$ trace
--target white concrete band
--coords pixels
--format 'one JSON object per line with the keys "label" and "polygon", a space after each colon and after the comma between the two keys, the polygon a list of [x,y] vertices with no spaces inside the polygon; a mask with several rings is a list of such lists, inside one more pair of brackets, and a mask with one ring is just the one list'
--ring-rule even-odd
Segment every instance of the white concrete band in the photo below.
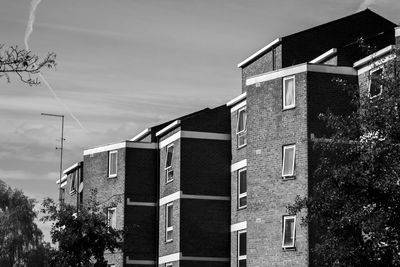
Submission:
{"label": "white concrete band", "polygon": [[164,197],[159,200],[159,205],[161,206],[169,203],[179,199],[188,199],[207,200],[226,201],[230,201],[230,197],[226,196],[219,196],[205,195],[201,195],[185,194],[181,191],[179,191]]}
{"label": "white concrete band", "polygon": [[236,105],[231,108],[231,113],[232,113],[247,105],[247,101],[245,100]]}
{"label": "white concrete band", "polygon": [[243,159],[245,160],[242,160],[231,165],[231,172],[233,172],[243,168],[247,166],[247,159]]}
{"label": "white concrete band", "polygon": [[88,155],[93,154],[104,152],[118,149],[123,148],[131,148],[150,149],[157,149],[158,147],[156,143],[135,142],[131,141],[124,141],[124,142],[113,144],[111,144],[103,146],[90,149],[84,150],[84,155]]}
{"label": "white concrete band", "polygon": [[132,141],[138,141],[142,139],[149,134],[151,130],[149,129],[151,128],[147,128],[129,140]]}
{"label": "white concrete band", "polygon": [[236,104],[245,99],[246,99],[247,93],[245,92],[240,95],[236,97],[228,102],[227,103],[226,105],[229,107],[230,106],[232,106]]}
{"label": "white concrete band", "polygon": [[247,221],[242,221],[244,222],[241,222],[231,225],[231,232],[234,232],[242,230],[247,229]]}
{"label": "white concrete band", "polygon": [[143,265],[155,265],[156,263],[156,261],[154,260],[138,260],[130,259],[130,258],[128,255],[126,258],[126,264],[130,264]]}
{"label": "white concrete band", "polygon": [[337,53],[337,49],[335,48],[333,48],[331,49],[326,52],[322,54],[316,58],[310,61],[309,63],[318,64],[322,62],[331,57]]}
{"label": "white concrete band", "polygon": [[177,253],[171,254],[160,257],[159,258],[159,264],[163,264],[167,263],[181,260],[186,261],[199,261],[218,262],[229,262],[230,260],[230,258],[215,257],[201,257],[187,256],[183,256],[181,251]]}
{"label": "white concrete band", "polygon": [[229,141],[230,139],[230,134],[225,134],[209,132],[186,131],[185,131],[179,131],[159,143],[159,145],[160,149],[164,147],[181,138],[201,139],[216,140],[222,140]]}
{"label": "white concrete band", "polygon": [[281,38],[278,38],[274,40],[261,49],[256,52],[241,62],[236,66],[239,68],[241,67],[252,60],[258,56],[272,48],[273,46],[277,45],[281,42]]}

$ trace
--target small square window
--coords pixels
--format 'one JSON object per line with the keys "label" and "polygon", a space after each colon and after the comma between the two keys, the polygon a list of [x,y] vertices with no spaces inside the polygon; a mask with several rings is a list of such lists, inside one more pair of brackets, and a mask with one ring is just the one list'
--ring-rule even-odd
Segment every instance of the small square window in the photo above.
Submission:
{"label": "small square window", "polygon": [[173,181],[174,176],[173,165],[173,157],[174,147],[172,143],[171,145],[167,146],[166,151],[167,152],[165,168],[166,177],[166,181],[167,183]]}
{"label": "small square window", "polygon": [[293,76],[289,77],[283,78],[283,109],[290,109],[295,107],[295,76]]}
{"label": "small square window", "polygon": [[114,229],[116,229],[116,208],[114,207],[110,208],[108,208],[107,211],[107,220],[108,226]]}
{"label": "small square window", "polygon": [[247,129],[247,118],[246,107],[239,109],[237,115],[238,119],[237,126],[237,145],[239,149],[247,144],[247,139],[246,135]]}
{"label": "small square window", "polygon": [[247,169],[245,168],[238,171],[238,209],[246,208],[247,206]]}
{"label": "small square window", "polygon": [[369,91],[369,97],[372,98],[379,96],[382,93],[383,85],[381,81],[383,73],[383,66],[380,66],[370,71]]}
{"label": "small square window", "polygon": [[166,230],[165,228],[166,234],[166,242],[171,242],[173,239],[173,203],[170,203],[166,205],[166,225],[165,223]]}
{"label": "small square window", "polygon": [[283,152],[282,171],[282,177],[285,178],[289,178],[294,176],[295,164],[295,145],[288,145],[283,147]]}
{"label": "small square window", "polygon": [[117,151],[110,151],[109,154],[109,160],[108,173],[108,177],[112,178],[117,176]]}
{"label": "small square window", "polygon": [[294,248],[295,246],[296,225],[296,216],[291,215],[289,216],[283,216],[283,220],[282,241],[282,248],[286,249],[287,248]]}
{"label": "small square window", "polygon": [[237,251],[238,255],[238,267],[246,267],[247,255],[247,232],[245,231],[239,231],[238,234],[238,247]]}

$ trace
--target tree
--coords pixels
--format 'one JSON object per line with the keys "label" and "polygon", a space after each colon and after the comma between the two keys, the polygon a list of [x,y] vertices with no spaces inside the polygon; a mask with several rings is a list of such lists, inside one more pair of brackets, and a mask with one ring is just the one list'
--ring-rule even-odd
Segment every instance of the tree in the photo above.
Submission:
{"label": "tree", "polygon": [[398,72],[400,66],[399,53],[395,51],[396,57],[384,65],[384,71],[370,76],[371,82],[370,89],[374,97],[369,96],[367,85],[356,91],[341,80],[339,84],[349,91],[358,92],[352,95],[352,103],[355,111],[345,115],[336,115],[328,111],[320,116],[332,132],[331,136],[313,140],[313,151],[319,154],[314,165],[315,171],[309,174],[309,196],[297,196],[295,203],[287,207],[292,215],[306,209],[307,215],[302,218],[302,224],[308,226],[310,233],[311,257],[315,266],[400,266],[400,79]]}
{"label": "tree", "polygon": [[123,235],[123,231],[114,229],[108,226],[107,216],[105,214],[96,203],[92,203],[89,207],[80,207],[78,212],[74,206],[64,204],[59,206],[51,199],[46,199],[42,205],[43,207],[42,212],[47,213],[41,220],[54,222],[51,229],[51,235],[53,243],[58,243],[58,250],[52,252],[49,261],[56,266],[87,266],[92,263],[93,259],[95,260],[95,266],[107,266],[103,253],[107,250],[111,252],[121,248],[121,242]]}
{"label": "tree", "polygon": [[10,81],[10,74],[13,73],[19,77],[21,81],[30,85],[36,85],[41,84],[37,78],[34,79],[30,76],[33,74],[37,74],[44,68],[52,68],[56,66],[56,55],[53,53],[48,53],[44,58],[40,59],[39,56],[32,54],[32,52],[18,47],[19,46],[12,46],[9,48],[5,48],[4,45],[0,45],[0,78],[5,77],[9,83]]}
{"label": "tree", "polygon": [[34,208],[35,201],[24,195],[22,191],[12,189],[0,180],[0,266],[20,266],[26,264],[26,256],[29,252],[42,244],[42,233],[34,222],[36,215]]}

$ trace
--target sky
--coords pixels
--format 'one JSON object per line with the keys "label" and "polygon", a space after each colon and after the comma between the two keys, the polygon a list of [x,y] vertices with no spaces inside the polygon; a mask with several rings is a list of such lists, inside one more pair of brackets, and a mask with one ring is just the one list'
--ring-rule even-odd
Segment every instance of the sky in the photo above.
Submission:
{"label": "sky", "polygon": [[[11,76],[11,83],[0,79],[0,178],[12,187],[20,189],[40,203],[44,197],[58,198],[56,181],[59,176],[60,155],[58,149],[61,132],[61,119],[41,116],[41,112],[65,115],[64,169],[83,159],[83,150],[107,143],[114,143],[129,139],[146,128],[203,108],[222,105],[241,93],[241,73],[237,64],[274,39],[354,13],[367,7],[395,23],[400,23],[400,0],[201,0],[42,0],[38,6],[29,45],[33,53],[43,56],[50,52],[57,53],[57,66],[55,70],[45,70],[41,72],[64,104],[59,103],[44,84],[31,87],[23,83],[15,76]],[[0,0],[0,44],[24,46],[24,38],[32,0]],[[41,225],[48,238],[49,225]],[[79,122],[73,119],[66,107],[72,112]]]}

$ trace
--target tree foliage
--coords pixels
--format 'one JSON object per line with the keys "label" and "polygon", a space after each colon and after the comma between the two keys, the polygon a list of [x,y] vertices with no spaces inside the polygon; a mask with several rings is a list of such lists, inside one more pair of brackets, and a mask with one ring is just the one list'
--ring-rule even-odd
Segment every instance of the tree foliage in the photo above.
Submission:
{"label": "tree foliage", "polygon": [[[303,209],[307,210],[307,214],[303,219],[303,224],[308,226],[313,241],[311,253],[315,266],[400,266],[400,103],[399,52],[395,51],[396,57],[384,65],[382,77],[370,77],[375,86],[382,89],[381,94],[371,98],[368,93],[368,84],[364,84],[359,92],[353,95],[354,112],[346,115],[336,115],[328,112],[319,116],[333,132],[331,137],[323,139],[315,139],[313,143],[313,151],[319,155],[314,172],[309,174],[310,190],[309,195],[304,197],[298,196],[294,204],[287,207],[290,213],[298,213]],[[345,89],[354,90],[346,84]]]}
{"label": "tree foliage", "polygon": [[12,189],[0,180],[0,266],[25,266],[29,260],[28,254],[37,248],[42,245],[42,233],[35,223],[36,213],[34,210],[35,201],[24,195],[22,191]]}
{"label": "tree foliage", "polygon": [[6,49],[4,45],[0,45],[0,78],[5,77],[9,83],[10,81],[10,74],[14,73],[19,77],[21,81],[30,85],[36,85],[41,84],[37,78],[32,78],[32,74],[37,74],[44,68],[52,68],[56,66],[56,57],[55,53],[49,53],[43,59],[38,56],[31,53],[33,52],[17,47],[19,46],[12,46]]}
{"label": "tree foliage", "polygon": [[95,264],[95,266],[107,266],[103,253],[107,250],[112,253],[116,250],[121,249],[121,243],[123,235],[123,231],[114,229],[108,226],[107,217],[103,210],[95,202],[88,207],[80,207],[78,213],[76,207],[69,205],[57,205],[52,199],[46,199],[42,205],[43,207],[42,212],[46,214],[42,219],[44,221],[52,221],[51,235],[53,243],[58,243],[58,249],[52,252],[49,261],[56,266],[87,266],[90,264]]}

